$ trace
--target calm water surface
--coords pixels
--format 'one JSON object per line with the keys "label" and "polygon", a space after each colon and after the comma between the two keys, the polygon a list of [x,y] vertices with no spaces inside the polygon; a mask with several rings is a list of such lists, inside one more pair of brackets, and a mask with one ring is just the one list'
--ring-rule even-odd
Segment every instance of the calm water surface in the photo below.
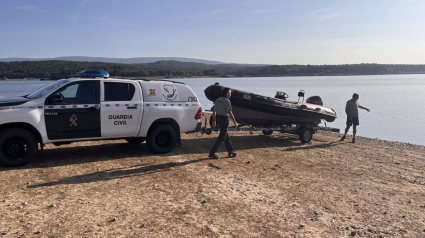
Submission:
{"label": "calm water surface", "polygon": [[[274,96],[276,91],[283,91],[288,94],[290,100],[298,100],[297,94],[300,89],[305,90],[306,98],[316,95],[321,96],[325,106],[331,107],[338,113],[338,117],[333,123],[327,123],[328,126],[340,128],[342,132],[346,122],[345,105],[355,91],[360,95],[359,103],[372,110],[369,112],[359,109],[360,124],[357,134],[360,136],[425,145],[424,135],[425,131],[424,121],[425,115],[425,75],[380,75],[378,76],[338,76],[304,77],[242,78],[205,78],[175,79],[189,85],[196,93],[204,109],[211,109],[212,103],[207,100],[203,91],[206,87],[217,82],[224,85],[238,89],[268,96]],[[49,81],[0,81],[0,96],[23,95],[33,91]]]}

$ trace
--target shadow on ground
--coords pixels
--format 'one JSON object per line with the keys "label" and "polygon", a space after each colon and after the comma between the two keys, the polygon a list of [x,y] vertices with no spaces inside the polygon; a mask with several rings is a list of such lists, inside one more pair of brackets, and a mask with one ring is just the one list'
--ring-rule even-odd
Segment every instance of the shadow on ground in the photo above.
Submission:
{"label": "shadow on ground", "polygon": [[[44,154],[39,154],[36,159],[25,166],[14,168],[0,168],[0,171],[5,170],[13,170],[37,168],[56,167],[79,164],[122,159],[136,157],[140,158],[154,156],[148,149],[145,143],[138,145],[133,145],[123,142],[111,143],[95,145],[86,145],[82,147],[75,146],[62,148],[58,147],[44,150]],[[302,144],[299,140],[297,136],[284,134],[280,135],[267,136],[259,135],[234,135],[230,137],[236,151],[240,151],[258,148],[280,147],[284,151],[289,151],[319,148],[325,148],[337,145],[337,142],[325,142],[321,140],[317,140],[313,139],[313,144]],[[206,137],[204,136],[198,138],[194,137],[182,139],[182,147],[177,146],[171,153],[156,156],[169,156],[185,154],[201,154],[207,156],[218,135],[216,135]],[[225,147],[223,144],[218,151],[220,153],[225,152]]]}
{"label": "shadow on ground", "polygon": [[211,159],[205,158],[201,159],[198,159],[181,162],[172,162],[163,164],[151,165],[144,164],[135,166],[129,168],[112,170],[108,170],[70,177],[57,181],[39,184],[33,185],[28,186],[28,188],[34,188],[54,186],[58,185],[73,184],[79,184],[95,182],[106,181],[116,179],[145,175],[157,172],[161,172],[169,170],[174,167],[178,167],[200,162]]}
{"label": "shadow on ground", "polygon": [[[108,170],[68,177],[58,181],[50,182],[28,186],[28,188],[34,188],[45,187],[69,184],[80,184],[132,177],[167,171],[175,167],[179,167],[210,160],[206,157],[212,145],[215,141],[217,137],[200,137],[198,138],[182,139],[183,146],[175,149],[170,154],[162,155],[163,156],[191,154],[200,154],[205,156],[181,162],[171,162],[160,164],[148,164],[146,163],[135,166]],[[78,164],[97,161],[121,159],[132,157],[141,157],[152,156],[144,144],[138,146],[121,143],[107,144],[79,147],[61,148],[51,150],[46,152],[46,158],[35,163],[32,167],[60,166],[74,164]],[[272,137],[266,136],[256,136],[243,135],[232,137],[233,144],[238,151],[242,151],[257,148],[262,148],[277,147],[284,151],[289,151],[330,147],[339,144],[338,142],[330,142],[324,143],[319,141],[318,144],[303,144],[299,142],[297,137],[286,136],[276,136]],[[221,151],[225,151],[225,147],[221,145]],[[58,155],[61,159],[57,160]]]}

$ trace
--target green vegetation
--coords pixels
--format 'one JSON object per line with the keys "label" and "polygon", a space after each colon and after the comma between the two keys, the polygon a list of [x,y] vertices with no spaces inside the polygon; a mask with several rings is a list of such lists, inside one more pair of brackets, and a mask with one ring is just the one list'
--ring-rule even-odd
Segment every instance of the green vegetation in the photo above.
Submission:
{"label": "green vegetation", "polygon": [[313,76],[336,75],[366,75],[389,74],[406,74],[425,73],[425,65],[406,65],[384,64],[357,64],[335,65],[268,65],[264,66],[229,64],[210,65],[206,64],[174,61],[159,61],[154,63],[138,64],[126,64],[91,62],[83,62],[52,60],[50,61],[28,61],[6,62],[0,62],[0,79],[15,78],[33,78],[56,79],[77,75],[83,70],[104,70],[109,72],[111,76],[132,77],[146,77],[151,76],[174,77],[199,77],[206,76],[221,77],[225,76],[246,77],[294,76]]}

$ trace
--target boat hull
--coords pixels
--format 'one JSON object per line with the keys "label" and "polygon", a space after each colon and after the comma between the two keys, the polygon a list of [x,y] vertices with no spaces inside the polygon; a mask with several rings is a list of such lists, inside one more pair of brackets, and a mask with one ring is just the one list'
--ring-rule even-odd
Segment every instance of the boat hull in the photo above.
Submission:
{"label": "boat hull", "polygon": [[[318,124],[323,119],[329,122],[334,121],[337,117],[335,112],[330,108],[313,104],[293,102],[285,100],[259,95],[249,92],[233,89],[232,90],[232,95],[230,99],[235,117],[238,123],[257,126],[266,126],[282,124]],[[220,91],[227,86],[217,84],[209,86],[205,91],[205,94],[208,99],[213,102],[222,95]]]}

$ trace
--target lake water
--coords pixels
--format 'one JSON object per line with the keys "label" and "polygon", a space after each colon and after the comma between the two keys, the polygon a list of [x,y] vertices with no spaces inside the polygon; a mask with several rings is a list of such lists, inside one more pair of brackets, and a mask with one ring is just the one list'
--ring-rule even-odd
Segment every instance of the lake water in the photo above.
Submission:
{"label": "lake water", "polygon": [[[354,92],[360,95],[359,103],[372,110],[369,112],[359,109],[360,124],[357,134],[361,136],[386,140],[406,142],[416,144],[425,145],[424,135],[425,131],[424,121],[425,115],[425,75],[378,75],[376,76],[336,76],[302,77],[229,78],[201,78],[175,79],[189,85],[196,93],[204,110],[212,108],[212,102],[207,100],[203,91],[208,86],[217,82],[223,85],[250,92],[273,97],[276,91],[285,91],[289,96],[289,100],[298,100],[297,93],[301,90],[305,90],[305,98],[316,95],[321,96],[325,106],[333,108],[339,116],[333,123],[327,123],[328,126],[339,128],[343,131],[346,123],[345,107],[346,101],[350,99]],[[33,91],[49,82],[47,81],[0,81],[0,96],[23,95]]]}

